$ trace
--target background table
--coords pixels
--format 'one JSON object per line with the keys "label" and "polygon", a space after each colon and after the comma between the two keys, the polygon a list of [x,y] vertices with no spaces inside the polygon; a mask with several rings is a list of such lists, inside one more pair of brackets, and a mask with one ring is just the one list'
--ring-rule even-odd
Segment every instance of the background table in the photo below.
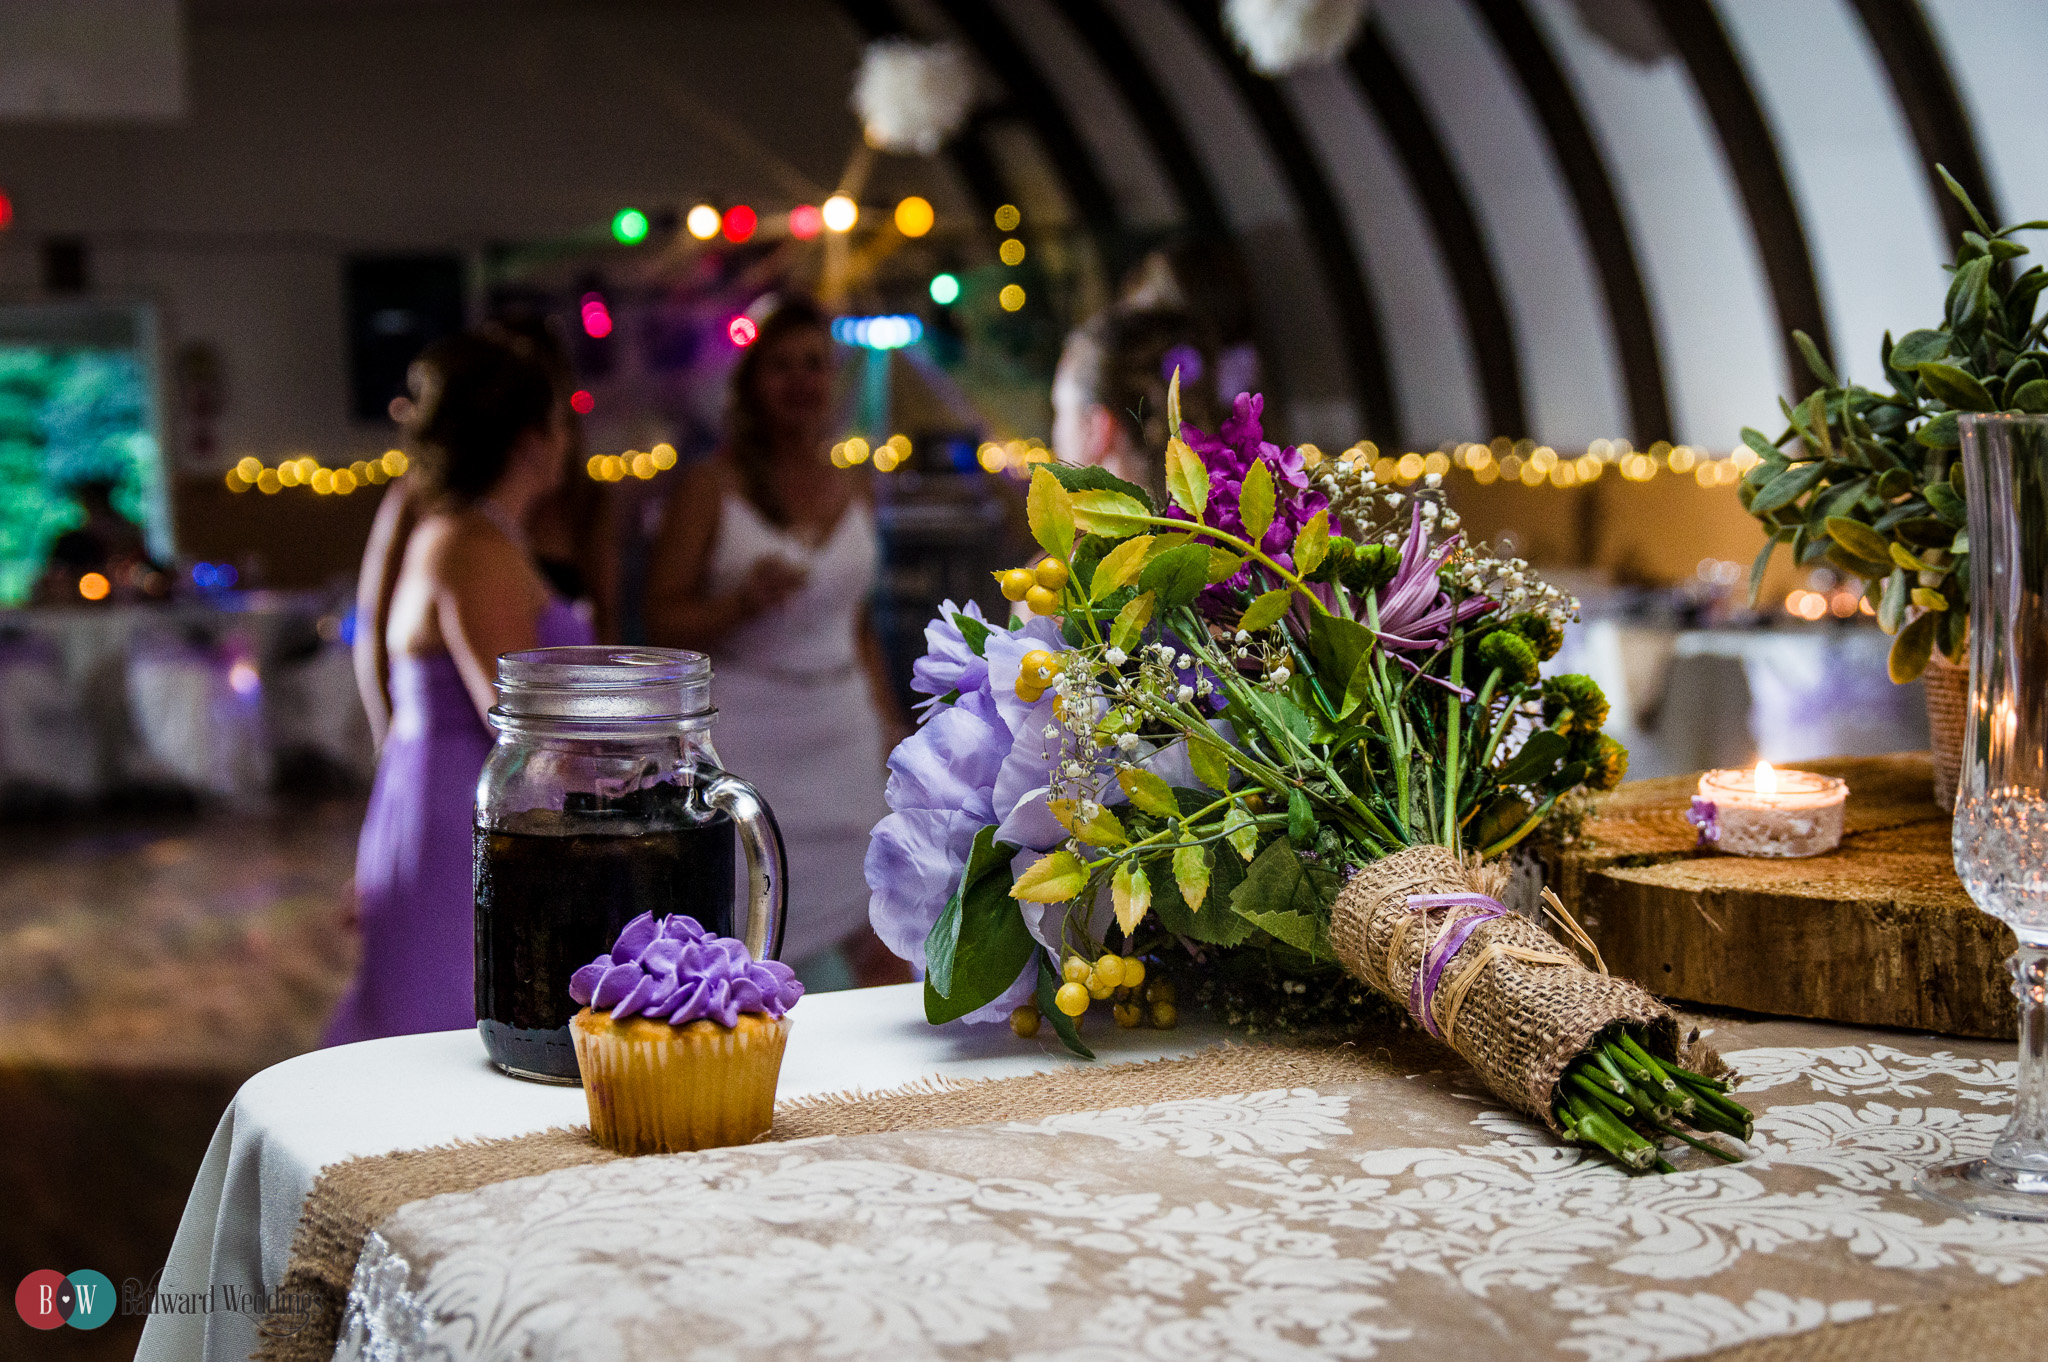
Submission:
{"label": "background table", "polygon": [[[474,1031],[456,1031],[367,1042],[298,1056],[251,1078],[224,1114],[194,1185],[159,1290],[205,1291],[209,1284],[269,1292],[282,1280],[302,1201],[322,1168],[347,1159],[471,1140],[505,1138],[588,1121],[583,1091],[510,1079],[490,1069]],[[930,1027],[923,1021],[920,984],[813,995],[799,1006],[777,1092],[782,1099],[859,1089],[874,1091],[933,1077],[994,1078],[1043,1071],[1074,1062],[1045,1027],[1034,1042],[1021,1042],[1005,1028]],[[151,1315],[137,1362],[241,1362],[256,1346],[255,1320],[242,1314]],[[1092,1027],[1087,1041],[1105,1059],[1137,1060],[1190,1054],[1222,1039],[1221,1028],[1190,1024],[1169,1032]]]}

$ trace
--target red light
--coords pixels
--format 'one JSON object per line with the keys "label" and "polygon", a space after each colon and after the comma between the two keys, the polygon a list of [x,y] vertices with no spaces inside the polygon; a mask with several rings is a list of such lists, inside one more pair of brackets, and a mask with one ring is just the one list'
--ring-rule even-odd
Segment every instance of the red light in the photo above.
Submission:
{"label": "red light", "polygon": [[613,331],[613,321],[601,294],[591,293],[585,295],[581,304],[581,318],[586,334],[595,339],[602,339]]}
{"label": "red light", "polygon": [[727,239],[735,243],[742,243],[750,239],[756,230],[758,219],[755,211],[746,205],[740,204],[728,209],[723,218],[723,233]]}
{"label": "red light", "polygon": [[741,315],[733,319],[728,325],[728,334],[731,341],[736,347],[744,348],[752,343],[758,335],[757,325],[751,318]]}
{"label": "red light", "polygon": [[0,192],[0,230],[3,230],[10,225],[14,215],[13,206],[11,200],[4,192]]}
{"label": "red light", "polygon": [[592,394],[588,391],[579,389],[572,393],[570,400],[570,405],[577,414],[588,414],[594,409],[594,400]]}
{"label": "red light", "polygon": [[800,240],[814,239],[823,229],[823,214],[817,206],[805,204],[792,209],[789,215],[789,231],[792,236]]}

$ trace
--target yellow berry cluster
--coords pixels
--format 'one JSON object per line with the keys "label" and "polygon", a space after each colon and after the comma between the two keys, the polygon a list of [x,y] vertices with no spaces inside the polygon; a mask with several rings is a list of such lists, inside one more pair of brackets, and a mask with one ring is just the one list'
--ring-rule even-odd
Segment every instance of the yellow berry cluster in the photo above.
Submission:
{"label": "yellow berry cluster", "polygon": [[1025,604],[1035,615],[1050,616],[1058,613],[1060,593],[1069,581],[1068,565],[1058,559],[1047,558],[1032,568],[1014,568],[994,574],[1006,599]]}
{"label": "yellow berry cluster", "polygon": [[1038,649],[1027,652],[1020,661],[1020,672],[1015,689],[1020,700],[1027,704],[1036,704],[1058,672],[1057,658],[1050,651]]}
{"label": "yellow berry cluster", "polygon": [[[1079,1019],[1094,1002],[1111,1001],[1113,1018],[1118,1026],[1129,1030],[1148,1023],[1158,1029],[1171,1029],[1178,1021],[1174,987],[1168,979],[1147,980],[1145,963],[1137,957],[1104,954],[1092,963],[1075,954],[1066,957],[1062,969],[1063,982],[1055,994],[1054,1005],[1065,1015]],[[1013,1011],[1011,1018],[1012,1031],[1025,1038],[1035,1035],[1041,1021],[1037,1008],[1028,1004]]]}

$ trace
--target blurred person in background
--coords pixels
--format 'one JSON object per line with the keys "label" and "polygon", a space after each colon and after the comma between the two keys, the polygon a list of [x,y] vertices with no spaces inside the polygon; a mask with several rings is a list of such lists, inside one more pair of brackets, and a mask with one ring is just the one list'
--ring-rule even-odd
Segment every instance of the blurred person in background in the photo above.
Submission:
{"label": "blurred person in background", "polygon": [[1061,462],[1096,466],[1148,490],[1157,505],[1165,505],[1164,450],[1171,435],[1166,422],[1168,386],[1178,368],[1182,419],[1213,433],[1218,427],[1213,358],[1204,331],[1189,314],[1173,310],[1116,306],[1096,315],[1069,334],[1056,369],[1052,391],[1052,451]]}
{"label": "blurred person in background", "polygon": [[789,895],[783,956],[813,990],[902,981],[908,972],[869,930],[863,863],[869,831],[888,811],[883,799],[886,754],[908,726],[890,686],[869,613],[879,554],[866,469],[835,469],[828,459],[833,373],[827,318],[808,300],[788,300],[767,316],[730,377],[726,442],[715,456],[688,469],[678,482],[651,557],[645,606],[650,642],[709,653],[715,669],[713,696],[719,715],[712,739],[727,768],[759,787],[776,814],[789,856]]}
{"label": "blurred person in background", "polygon": [[1228,412],[1237,394],[1260,391],[1261,365],[1255,337],[1254,291],[1236,249],[1227,242],[1205,238],[1184,238],[1148,253],[1121,281],[1117,306],[1130,312],[1182,312],[1200,331],[1215,362],[1208,381],[1220,410]]}
{"label": "blurred person in background", "polygon": [[396,548],[398,563],[387,590],[369,592],[373,610],[357,627],[383,642],[389,672],[390,718],[358,848],[356,895],[363,950],[358,971],[323,1039],[329,1045],[392,1035],[465,1028],[474,1024],[474,907],[472,869],[475,788],[492,741],[484,716],[493,704],[496,657],[509,651],[592,642],[589,620],[551,592],[533,559],[525,529],[536,506],[559,486],[570,436],[566,402],[556,371],[526,340],[489,328],[430,345],[411,369],[405,426],[413,483],[407,497],[417,521],[394,547],[395,524],[366,553],[365,576]]}

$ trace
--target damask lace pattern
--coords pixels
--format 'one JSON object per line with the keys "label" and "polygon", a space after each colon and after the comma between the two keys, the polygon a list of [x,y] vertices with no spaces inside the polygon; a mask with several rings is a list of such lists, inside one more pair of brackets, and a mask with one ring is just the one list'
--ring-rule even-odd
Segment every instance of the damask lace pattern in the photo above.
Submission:
{"label": "damask lace pattern", "polygon": [[1949,1216],[1909,1194],[1919,1166],[1983,1152],[2006,1120],[2013,1066],[1989,1044],[1884,1038],[1799,1023],[1767,1023],[1722,1031],[1759,1119],[1749,1160],[1634,1180],[1500,1107],[1466,1076],[1447,1073],[1159,1104],[963,1130],[819,1140],[587,1166],[410,1204],[388,1219],[364,1250],[337,1358],[402,1359],[907,1358],[1157,1358],[1490,1356],[1509,1336],[1529,1354],[1601,1362],[1653,1362],[2026,1280],[2048,1272],[2048,1230]]}

